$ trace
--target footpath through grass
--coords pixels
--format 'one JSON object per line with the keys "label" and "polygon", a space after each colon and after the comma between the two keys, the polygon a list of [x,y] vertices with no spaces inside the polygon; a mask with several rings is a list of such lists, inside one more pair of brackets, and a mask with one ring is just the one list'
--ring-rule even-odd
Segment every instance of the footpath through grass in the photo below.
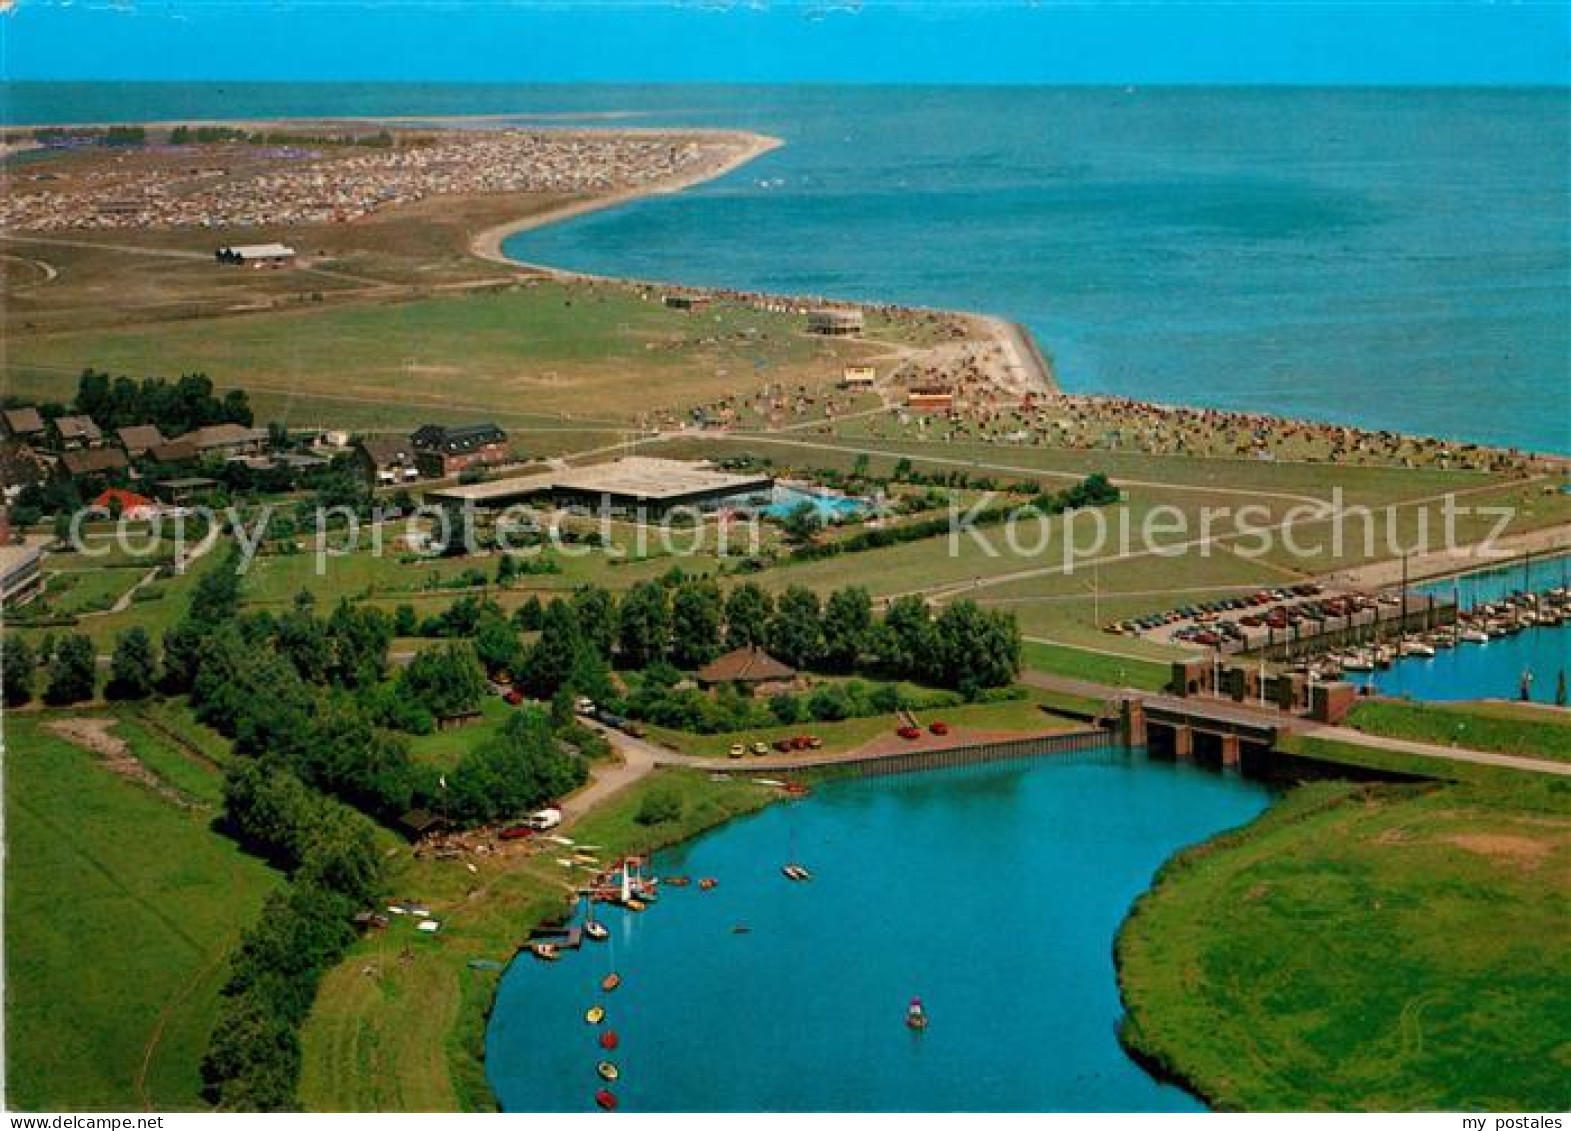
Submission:
{"label": "footpath through grass", "polygon": [[1571,761],[1571,713],[1532,705],[1501,702],[1425,703],[1395,700],[1372,700],[1358,703],[1349,716],[1349,725],[1370,734],[1533,758]]}
{"label": "footpath through grass", "polygon": [[1252,825],[1190,850],[1170,861],[1127,921],[1116,945],[1127,1015],[1123,1038],[1145,1060],[1184,1080],[1219,1108],[1255,1110],[1566,1110],[1571,1104],[1565,1045],[1571,953],[1564,945],[1571,923],[1571,782],[1496,770],[1486,780],[1449,784],[1363,786],[1326,782],[1300,787]]}
{"label": "footpath through grass", "polygon": [[215,1019],[219,988],[228,975],[227,958],[243,928],[253,922],[277,876],[210,828],[219,777],[142,725],[126,722],[115,730],[161,781],[188,796],[188,808],[110,769],[101,757],[43,729],[51,714],[10,713],[6,720],[5,818],[6,1080],[10,1107],[25,1110],[201,1110],[199,1064]]}

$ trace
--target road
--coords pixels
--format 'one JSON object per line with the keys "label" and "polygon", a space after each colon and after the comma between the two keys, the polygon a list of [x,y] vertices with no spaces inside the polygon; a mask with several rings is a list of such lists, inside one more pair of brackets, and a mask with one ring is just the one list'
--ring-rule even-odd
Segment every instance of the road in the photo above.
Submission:
{"label": "road", "polygon": [[560,802],[565,828],[611,797],[634,784],[650,772],[663,760],[671,757],[670,752],[641,739],[635,738],[583,717],[578,720],[585,726],[602,734],[611,744],[616,757],[615,761],[605,761],[592,765],[590,782]]}
{"label": "road", "polygon": [[[1229,700],[1204,699],[1204,705],[1219,704],[1230,710],[1260,717],[1289,728],[1294,735],[1345,743],[1371,749],[1382,749],[1448,761],[1571,777],[1571,763],[1490,752],[1373,735],[1349,727],[1322,723],[1287,715],[1275,710]],[[1031,686],[1071,694],[1106,702],[1119,695],[1120,689],[1098,683],[1029,670],[1021,675],[1021,681]],[[1130,691],[1134,695],[1145,695],[1149,693]]]}

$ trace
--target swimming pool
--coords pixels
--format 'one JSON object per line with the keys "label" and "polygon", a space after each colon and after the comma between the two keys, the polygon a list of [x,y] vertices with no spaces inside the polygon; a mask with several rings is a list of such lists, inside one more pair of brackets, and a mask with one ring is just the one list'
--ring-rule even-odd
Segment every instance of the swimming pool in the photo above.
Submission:
{"label": "swimming pool", "polygon": [[827,522],[841,521],[867,512],[872,507],[868,500],[856,497],[837,495],[811,489],[775,484],[772,502],[761,508],[761,513],[771,517],[782,518],[792,513],[805,503],[813,506],[819,518]]}

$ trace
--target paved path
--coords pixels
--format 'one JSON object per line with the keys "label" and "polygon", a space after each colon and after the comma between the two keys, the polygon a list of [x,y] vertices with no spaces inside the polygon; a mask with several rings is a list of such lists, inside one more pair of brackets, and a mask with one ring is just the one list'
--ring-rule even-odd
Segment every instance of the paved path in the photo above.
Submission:
{"label": "paved path", "polygon": [[638,739],[585,718],[580,718],[579,723],[603,735],[611,744],[617,760],[598,763],[591,768],[591,781],[560,803],[565,825],[570,825],[589,811],[615,794],[631,786],[654,769],[663,759],[671,757],[670,752],[644,740]]}

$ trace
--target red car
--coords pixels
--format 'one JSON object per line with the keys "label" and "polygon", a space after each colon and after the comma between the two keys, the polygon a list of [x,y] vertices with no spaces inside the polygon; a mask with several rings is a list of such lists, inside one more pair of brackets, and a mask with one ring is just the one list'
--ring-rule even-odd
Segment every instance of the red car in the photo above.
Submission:
{"label": "red car", "polygon": [[524,696],[519,690],[515,688],[506,692],[503,697],[505,702],[512,706],[518,706],[523,702]]}
{"label": "red car", "polygon": [[809,748],[810,744],[809,736],[801,735],[793,737],[790,741],[791,747],[795,750],[804,750]]}
{"label": "red car", "polygon": [[898,737],[908,740],[914,740],[920,737],[921,732],[918,727],[910,725],[904,725],[897,730]]}
{"label": "red car", "polygon": [[526,839],[535,835],[535,830],[525,826],[513,826],[502,829],[498,834],[499,838],[504,841]]}
{"label": "red car", "polygon": [[940,736],[948,735],[950,729],[948,724],[943,721],[934,721],[929,726],[929,730],[933,735]]}
{"label": "red car", "polygon": [[792,740],[788,738],[783,738],[778,740],[773,744],[776,751],[784,753],[790,752],[793,748]]}

